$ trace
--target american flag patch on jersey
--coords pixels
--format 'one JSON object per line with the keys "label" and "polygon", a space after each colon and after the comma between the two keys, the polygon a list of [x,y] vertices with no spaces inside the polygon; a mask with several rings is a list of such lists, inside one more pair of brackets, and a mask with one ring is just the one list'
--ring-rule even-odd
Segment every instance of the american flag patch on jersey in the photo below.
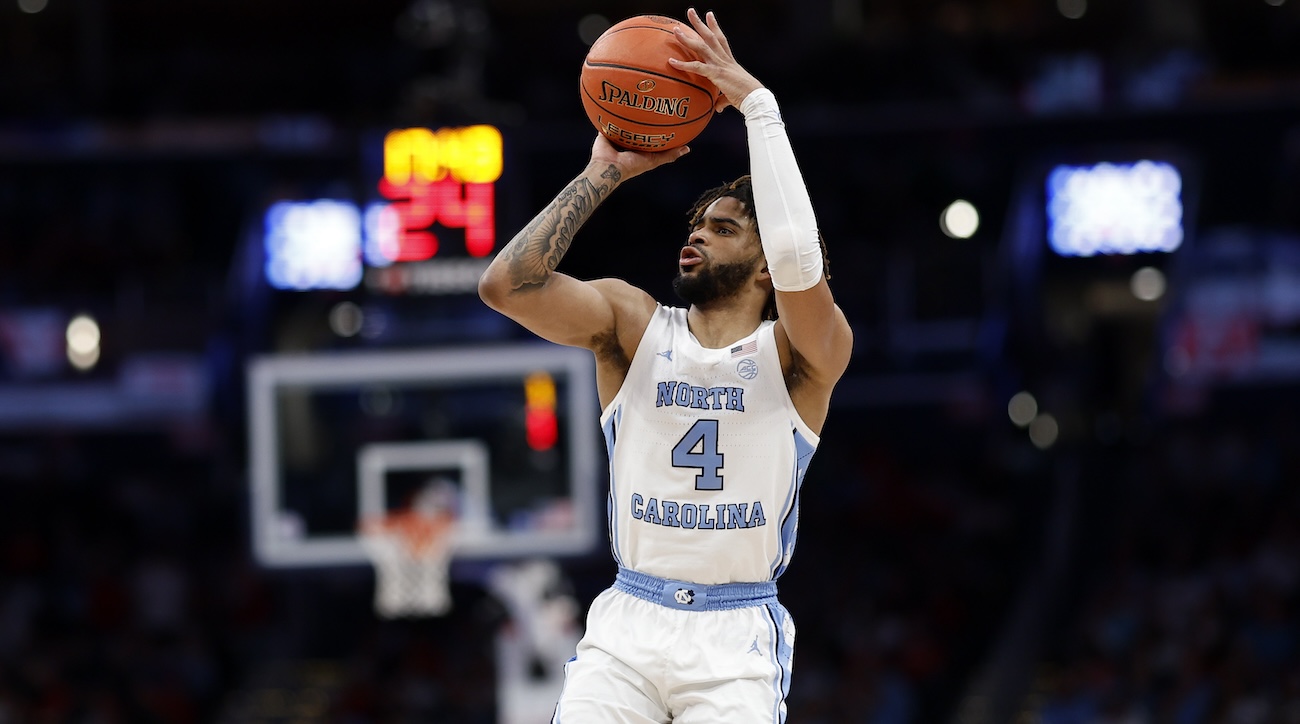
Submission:
{"label": "american flag patch on jersey", "polygon": [[744,344],[732,347],[731,350],[731,358],[735,358],[754,353],[757,351],[757,340],[752,340]]}

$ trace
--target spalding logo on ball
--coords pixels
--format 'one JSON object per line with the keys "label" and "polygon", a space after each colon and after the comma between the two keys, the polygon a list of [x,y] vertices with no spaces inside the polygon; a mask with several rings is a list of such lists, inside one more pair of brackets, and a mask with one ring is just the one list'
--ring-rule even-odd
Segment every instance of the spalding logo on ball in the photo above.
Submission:
{"label": "spalding logo on ball", "polygon": [[698,136],[712,117],[717,90],[707,79],[677,70],[669,64],[668,58],[693,59],[693,53],[676,39],[672,28],[678,27],[695,36],[695,30],[688,24],[666,16],[640,15],[619,22],[609,28],[591,46],[583,64],[581,75],[581,96],[586,114],[598,131],[616,145],[627,149],[647,151],[664,151],[684,145]]}

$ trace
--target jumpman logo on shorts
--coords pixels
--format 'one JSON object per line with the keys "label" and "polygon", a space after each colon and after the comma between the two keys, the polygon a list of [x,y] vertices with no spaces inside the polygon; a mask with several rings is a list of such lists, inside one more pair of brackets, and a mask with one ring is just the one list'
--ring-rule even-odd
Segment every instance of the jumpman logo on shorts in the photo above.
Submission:
{"label": "jumpman logo on shorts", "polygon": [[757,636],[755,636],[750,648],[746,653],[755,653],[761,656],[762,652],[759,648],[757,641]]}

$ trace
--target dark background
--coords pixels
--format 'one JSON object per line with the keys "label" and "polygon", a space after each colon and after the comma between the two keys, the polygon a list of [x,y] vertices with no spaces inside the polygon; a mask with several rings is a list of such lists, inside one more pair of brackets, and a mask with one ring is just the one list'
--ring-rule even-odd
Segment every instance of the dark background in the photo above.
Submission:
{"label": "dark background", "polygon": [[[1295,282],[1300,281],[1300,5],[1294,0],[759,0],[711,5],[741,62],[776,92],[830,249],[834,292],[855,329],[856,346],[804,489],[799,553],[780,584],[799,629],[790,722],[1300,722],[1298,464]],[[376,135],[394,127],[496,124],[506,137],[506,172],[497,186],[501,243],[582,168],[593,135],[577,97],[585,15],[685,14],[678,5],[516,0],[200,0],[11,0],[0,8],[0,451],[0,722],[495,721],[492,640],[506,613],[476,581],[456,583],[457,608],[447,618],[389,623],[375,618],[365,577],[261,569],[249,550],[244,364],[252,355],[285,351],[422,347],[528,339],[468,296],[393,298],[366,292],[278,292],[267,287],[250,233],[271,201],[369,193]],[[1174,160],[1184,173],[1185,243],[1175,253],[1066,260],[1046,249],[1041,214],[1043,173],[1053,163],[1146,158]],[[627,183],[589,222],[562,266],[577,277],[621,275],[665,301],[688,206],[700,191],[746,171],[740,115],[731,110],[713,120],[683,161]],[[148,407],[112,393],[142,359],[185,372],[177,396]],[[104,333],[100,363],[83,373],[62,362],[62,325],[76,313],[93,313]],[[388,334],[344,340],[330,334],[326,312],[341,299],[390,315]],[[601,552],[562,563],[583,606],[611,580],[613,564]],[[1060,435],[1038,443],[1007,418],[1008,400],[1030,390]],[[974,238],[954,241],[939,230],[939,213],[957,197],[976,204],[982,223]],[[1166,274],[1168,293],[1150,303],[1128,294],[1129,274],[1148,265]]]}

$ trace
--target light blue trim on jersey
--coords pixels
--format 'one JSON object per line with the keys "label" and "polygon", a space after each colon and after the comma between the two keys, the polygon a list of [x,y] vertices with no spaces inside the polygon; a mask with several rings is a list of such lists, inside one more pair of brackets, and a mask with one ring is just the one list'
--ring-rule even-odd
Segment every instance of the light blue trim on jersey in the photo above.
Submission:
{"label": "light blue trim on jersey", "polygon": [[615,562],[622,566],[622,561],[619,551],[619,541],[615,501],[616,501],[615,491],[617,482],[614,471],[614,452],[618,428],[621,421],[621,405],[613,411],[603,426],[603,430],[609,462],[609,490],[607,498],[607,516],[611,553]]}
{"label": "light blue trim on jersey", "polygon": [[778,665],[778,674],[772,684],[776,700],[773,707],[772,721],[778,724],[784,724],[788,712],[785,702],[788,697],[792,676],[793,642],[786,640],[784,623],[788,613],[783,606],[774,603],[766,605],[765,610],[771,627],[770,634],[771,646],[768,653],[771,660]]}
{"label": "light blue trim on jersey", "polygon": [[790,495],[785,502],[781,523],[779,542],[780,549],[772,569],[773,581],[784,573],[792,556],[797,537],[799,496],[805,474],[816,448],[801,435],[795,428],[792,432],[795,449],[795,465],[791,473]]}

